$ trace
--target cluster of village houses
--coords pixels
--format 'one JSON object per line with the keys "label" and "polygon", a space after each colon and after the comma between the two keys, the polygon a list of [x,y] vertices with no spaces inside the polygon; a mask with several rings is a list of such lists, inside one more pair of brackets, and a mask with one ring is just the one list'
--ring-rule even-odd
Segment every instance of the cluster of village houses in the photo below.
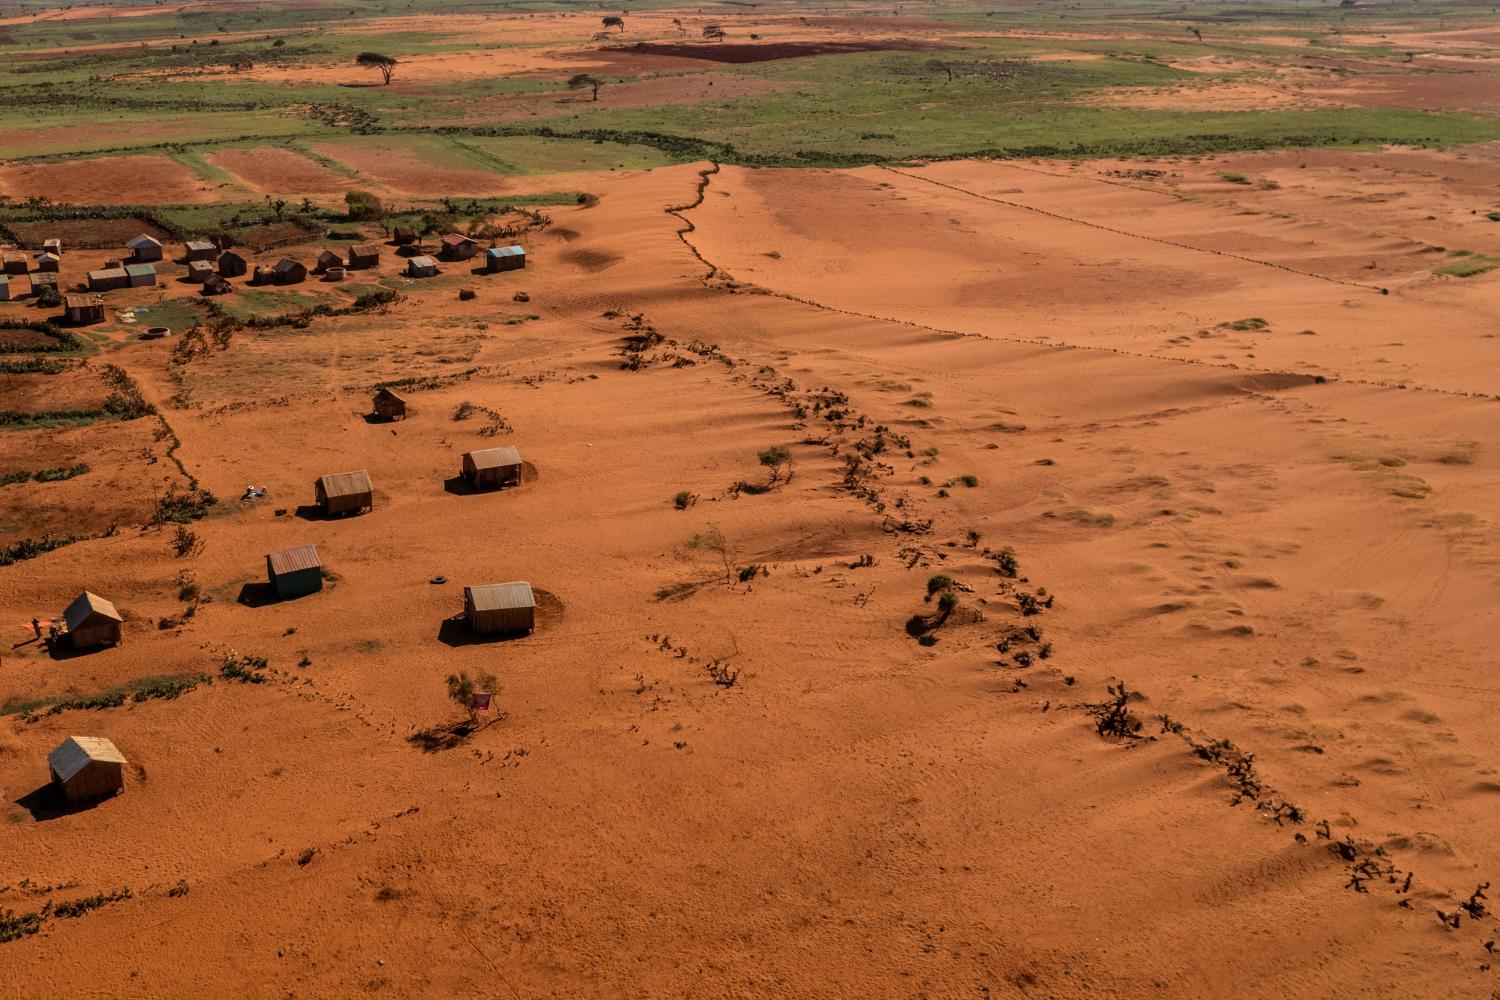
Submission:
{"label": "cluster of village houses", "polygon": [[[149,234],[140,234],[126,243],[129,256],[86,273],[86,291],[64,294],[63,303],[68,322],[79,326],[105,320],[103,291],[156,285],[164,251],[162,242]],[[203,295],[223,294],[231,290],[230,279],[250,276],[251,285],[294,285],[306,280],[310,271],[302,262],[287,256],[272,264],[251,266],[244,256],[207,238],[184,242],[185,279],[201,286]],[[62,241],[50,238],[36,258],[34,269],[25,252],[5,251],[0,256],[0,302],[14,298],[11,276],[28,276],[33,296],[47,286],[58,291],[62,257]],[[412,251],[417,235],[407,227],[396,227],[393,242],[408,255],[403,273],[413,279],[439,275],[439,263],[472,260],[480,251],[477,240],[456,232],[443,237],[437,258]],[[312,272],[331,282],[342,281],[350,270],[375,269],[380,263],[381,246],[372,242],[349,247],[344,255],[328,248],[318,254]],[[483,272],[492,273],[525,268],[527,254],[521,246],[489,247],[484,253]]]}
{"label": "cluster of village houses", "polygon": [[[82,803],[115,794],[123,788],[124,756],[110,739],[72,735],[47,756],[53,783],[69,804]],[[530,633],[535,624],[535,599],[530,583],[518,581],[465,587],[463,616],[468,629],[478,635]],[[64,300],[71,323],[103,320],[102,290],[156,284],[155,263],[162,259],[162,243],[144,234],[130,241],[131,261],[88,273],[89,294],[68,294]],[[124,618],[110,600],[85,590],[64,611],[51,641],[67,644],[75,654],[121,643]],[[268,586],[278,600],[294,599],[322,590],[324,565],[315,545],[306,544],[266,555]],[[367,470],[321,476],[314,484],[314,499],[323,517],[343,517],[373,510],[373,485]],[[464,453],[459,476],[473,490],[519,485],[524,467],[517,448],[497,447]],[[206,240],[185,243],[190,278],[224,291],[229,277],[245,276],[248,264],[242,256]],[[5,279],[0,291],[7,291],[10,274],[30,274],[33,288],[56,281],[62,246],[50,240],[36,271],[27,272],[25,254],[4,253]],[[342,280],[344,269],[377,267],[381,247],[365,244],[349,248],[347,259],[328,250],[319,255],[316,268],[328,280]],[[269,267],[255,266],[253,282],[284,285],[304,281],[308,272],[302,264],[288,257]],[[408,402],[391,388],[380,388],[371,400],[374,417],[387,421],[407,418]],[[526,254],[520,246],[487,249],[484,271],[491,272],[525,268]],[[442,239],[442,260],[466,260],[475,257],[479,244],[463,234],[452,234]],[[420,255],[408,257],[406,273],[415,278],[439,273],[434,259]],[[408,246],[416,237],[397,228],[397,245]],[[12,257],[19,258],[21,269],[12,272]]]}

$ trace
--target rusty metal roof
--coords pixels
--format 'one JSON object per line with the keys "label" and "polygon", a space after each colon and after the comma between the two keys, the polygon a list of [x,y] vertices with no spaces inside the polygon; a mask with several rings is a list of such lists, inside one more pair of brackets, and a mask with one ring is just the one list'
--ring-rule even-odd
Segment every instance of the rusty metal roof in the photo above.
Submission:
{"label": "rusty metal roof", "polygon": [[466,455],[476,469],[483,469],[516,466],[521,464],[521,458],[517,449],[509,446],[471,452]]}
{"label": "rusty metal roof", "polygon": [[381,248],[375,244],[363,244],[361,245],[356,245],[350,248],[350,256],[357,257],[378,257]]}
{"label": "rusty metal roof", "polygon": [[464,588],[466,600],[476,611],[506,610],[535,607],[535,598],[530,584],[526,582],[510,582],[506,583],[469,587]]}
{"label": "rusty metal roof", "polygon": [[86,308],[94,306],[103,307],[103,296],[96,294],[68,294],[64,296],[65,309]]}
{"label": "rusty metal roof", "polygon": [[315,545],[309,544],[273,553],[267,556],[272,574],[280,575],[313,568],[321,568],[321,563]]}
{"label": "rusty metal roof", "polygon": [[48,765],[61,781],[69,781],[89,764],[95,762],[125,764],[126,760],[113,742],[103,737],[71,736],[48,754]]}
{"label": "rusty metal roof", "polygon": [[124,620],[111,601],[86,591],[74,600],[65,611],[63,617],[70,631],[82,626],[92,615],[99,615],[117,622]]}
{"label": "rusty metal roof", "polygon": [[338,474],[331,474],[320,477],[318,481],[321,485],[326,496],[331,497],[356,496],[372,493],[373,489],[368,472],[363,470]]}
{"label": "rusty metal roof", "polygon": [[475,242],[472,238],[459,233],[450,233],[442,238],[443,245],[455,246]]}

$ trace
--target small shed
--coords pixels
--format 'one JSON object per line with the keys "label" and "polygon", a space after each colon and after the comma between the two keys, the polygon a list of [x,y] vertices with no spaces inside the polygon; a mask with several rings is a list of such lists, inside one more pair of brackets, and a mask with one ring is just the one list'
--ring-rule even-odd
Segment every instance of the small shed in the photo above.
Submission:
{"label": "small shed", "polygon": [[226,250],[217,257],[217,270],[220,275],[226,277],[236,277],[245,275],[247,271],[247,262],[245,258],[231,250]]}
{"label": "small shed", "polygon": [[383,387],[374,394],[372,404],[373,412],[381,419],[389,421],[399,418],[405,420],[407,413],[407,402],[402,396],[387,387]]}
{"label": "small shed", "polygon": [[29,267],[28,258],[24,253],[11,251],[0,253],[0,268],[5,274],[24,275],[28,273]]}
{"label": "small shed", "polygon": [[275,273],[273,269],[270,265],[255,265],[251,279],[251,283],[257,285],[270,284],[274,282],[275,278]]}
{"label": "small shed", "polygon": [[415,230],[412,227],[399,225],[394,228],[393,235],[394,242],[399,246],[408,246],[415,243],[417,238]]}
{"label": "small shed", "polygon": [[74,650],[89,649],[104,645],[117,645],[121,640],[123,618],[111,602],[86,590],[74,600],[62,614]]}
{"label": "small shed", "polygon": [[[9,275],[0,274],[0,301],[10,301],[12,298],[12,292]],[[35,280],[33,279],[32,285],[35,292]]]}
{"label": "small shed", "polygon": [[217,274],[212,274],[203,282],[202,295],[218,295],[228,293],[231,289],[230,281]]}
{"label": "small shed", "polygon": [[163,260],[163,247],[160,241],[147,234],[142,234],[133,238],[126,243],[126,248],[131,251],[131,259],[136,262],[149,262]]}
{"label": "small shed", "polygon": [[59,254],[48,252],[44,252],[36,257],[37,267],[38,271],[51,272],[59,272],[61,260]]}
{"label": "small shed", "polygon": [[522,461],[517,449],[509,446],[468,452],[462,456],[462,477],[474,488],[496,487],[521,483]]}
{"label": "small shed", "polygon": [[377,244],[362,244],[354,246],[349,249],[347,266],[351,269],[366,269],[375,267],[379,264],[380,248]]}
{"label": "small shed", "polygon": [[478,243],[471,238],[459,233],[450,233],[442,238],[441,245],[441,255],[444,259],[452,261],[471,259],[478,250]]}
{"label": "small shed", "polygon": [[305,280],[307,273],[305,266],[298,262],[289,258],[284,258],[271,267],[274,283],[280,285],[286,285],[299,283]]}
{"label": "small shed", "polygon": [[367,470],[359,471],[321,476],[315,483],[316,502],[326,516],[331,516],[357,513],[373,508],[373,487]]}
{"label": "small shed", "polygon": [[[124,269],[127,275],[128,287],[137,287],[154,286],[157,282],[157,276],[154,264],[144,263],[127,264]],[[191,275],[191,264],[189,270]]]}
{"label": "small shed", "polygon": [[424,255],[410,258],[407,263],[406,273],[408,277],[421,278],[436,276],[439,272],[436,262],[430,257]]}
{"label": "small shed", "polygon": [[485,256],[485,270],[490,273],[522,269],[526,267],[526,252],[521,246],[512,246],[487,249]]}
{"label": "small shed", "polygon": [[510,582],[506,583],[469,587],[464,588],[465,619],[471,631],[481,634],[532,632],[535,620],[535,598],[530,584],[526,582]]}
{"label": "small shed", "polygon": [[185,257],[188,262],[199,261],[214,261],[220,250],[212,240],[189,240],[185,244]]}
{"label": "small shed", "polygon": [[44,252],[52,253],[60,257],[63,252],[63,246],[60,238],[51,238],[43,240],[43,248]]}
{"label": "small shed", "polygon": [[104,304],[102,296],[95,294],[69,294],[64,297],[64,305],[67,318],[70,323],[77,325],[84,325],[104,321]]}
{"label": "small shed", "polygon": [[190,282],[202,284],[214,273],[212,264],[206,260],[194,260],[187,263],[187,278]]}
{"label": "small shed", "polygon": [[[58,292],[59,280],[59,274],[52,272],[33,272],[30,276],[30,290],[33,297],[39,296],[45,289],[49,289],[54,295]],[[9,276],[0,275],[0,279],[8,283]],[[0,298],[4,298],[4,293],[0,291]]]}
{"label": "small shed", "polygon": [[269,581],[279,599],[289,599],[317,592],[322,589],[322,565],[314,544],[309,544],[269,554],[266,558]]}
{"label": "small shed", "polygon": [[318,273],[322,273],[326,272],[328,268],[342,266],[344,262],[343,257],[337,253],[329,249],[325,249],[318,254],[315,264],[315,269]]}
{"label": "small shed", "polygon": [[126,760],[111,740],[99,737],[71,736],[47,755],[52,780],[70,803],[85,801],[115,794],[123,788],[123,770]]}
{"label": "small shed", "polygon": [[106,291],[129,287],[129,275],[123,267],[113,267],[88,272],[87,277],[89,291]]}

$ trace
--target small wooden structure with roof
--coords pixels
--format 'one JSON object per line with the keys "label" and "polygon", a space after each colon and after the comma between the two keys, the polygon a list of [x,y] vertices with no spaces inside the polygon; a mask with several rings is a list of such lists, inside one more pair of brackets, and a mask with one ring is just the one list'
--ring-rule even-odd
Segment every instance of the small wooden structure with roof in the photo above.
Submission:
{"label": "small wooden structure with roof", "polygon": [[29,272],[29,262],[25,253],[12,251],[0,252],[0,268],[5,274],[24,275]]}
{"label": "small wooden structure with roof", "polygon": [[143,233],[133,238],[126,243],[126,248],[131,251],[131,260],[135,262],[148,262],[159,261],[163,259],[163,246],[161,242],[152,236]]}
{"label": "small wooden structure with roof", "polygon": [[436,276],[439,272],[436,262],[429,256],[422,255],[410,258],[407,263],[406,275],[410,277],[421,278]]}
{"label": "small wooden structure with roof", "polygon": [[484,488],[520,484],[522,472],[522,460],[517,449],[510,447],[499,447],[465,453],[462,457],[461,475],[473,488]]}
{"label": "small wooden structure with roof", "polygon": [[[10,281],[10,276],[0,273],[0,301],[10,301],[12,298],[12,289]],[[33,293],[35,290],[35,282],[33,278]]]}
{"label": "small wooden structure with roof", "polygon": [[61,238],[49,238],[44,240],[42,245],[44,252],[52,253],[60,257],[63,252],[63,246]]}
{"label": "small wooden structure with roof", "polygon": [[530,585],[527,581],[464,587],[464,611],[466,623],[472,632],[479,634],[523,633],[532,631],[535,623],[535,598]]}
{"label": "small wooden structure with roof", "polygon": [[464,260],[472,258],[478,250],[478,243],[470,237],[459,233],[450,233],[442,238],[440,253],[443,259],[451,261]]}
{"label": "small wooden structure with roof", "polygon": [[73,736],[66,739],[48,755],[48,764],[53,782],[70,803],[82,802],[115,794],[123,789],[123,770],[126,760],[112,741],[101,737]]}
{"label": "small wooden structure with roof", "polygon": [[349,249],[348,254],[347,266],[351,269],[365,269],[377,267],[380,257],[380,248],[378,244],[358,244]]}
{"label": "small wooden structure with roof", "polygon": [[300,263],[290,258],[283,258],[270,268],[273,283],[280,285],[286,285],[300,283],[305,280],[307,273],[306,267]]}
{"label": "small wooden structure with roof", "polygon": [[199,239],[185,242],[185,257],[188,262],[197,261],[205,261],[212,262],[218,254],[219,250],[216,244],[210,240]]}
{"label": "small wooden structure with roof", "polygon": [[102,296],[97,294],[69,294],[64,296],[65,313],[69,322],[76,325],[84,325],[103,321],[105,317],[104,312],[104,304]]}
{"label": "small wooden structure with roof", "polygon": [[372,408],[376,416],[384,420],[391,421],[399,418],[404,420],[407,415],[407,401],[400,395],[388,387],[382,387],[373,395]]}
{"label": "small wooden structure with roof", "polygon": [[213,264],[207,260],[194,260],[188,262],[186,276],[189,282],[200,284],[204,283],[209,276],[213,275]]}
{"label": "small wooden structure with roof", "polygon": [[121,642],[123,618],[112,602],[86,590],[76,598],[64,612],[63,617],[72,646],[77,651],[105,645],[117,645]]}
{"label": "small wooden structure with roof", "polygon": [[[130,263],[125,265],[124,269],[126,273],[128,287],[143,287],[157,285],[157,273],[154,265],[149,263]],[[191,264],[188,271],[191,275]]]}
{"label": "small wooden structure with roof", "polygon": [[60,270],[61,259],[59,255],[49,251],[36,255],[37,271],[50,272],[56,272]]}
{"label": "small wooden structure with roof", "polygon": [[90,291],[106,291],[129,287],[129,276],[123,267],[109,267],[87,272],[87,282]]}
{"label": "small wooden structure with roof", "polygon": [[288,599],[307,595],[322,590],[322,565],[315,546],[308,544],[272,553],[266,556],[269,581],[278,599]]}
{"label": "small wooden structure with roof", "polygon": [[236,277],[245,275],[247,271],[247,261],[243,256],[231,250],[226,250],[217,258],[217,272],[223,277]]}
{"label": "small wooden structure with roof", "polygon": [[414,229],[409,226],[398,225],[394,228],[393,235],[393,241],[399,246],[408,246],[416,243],[417,235]]}
{"label": "small wooden structure with roof", "polygon": [[353,514],[373,508],[373,488],[368,471],[360,470],[346,473],[325,475],[315,481],[316,502],[326,516]]}
{"label": "small wooden structure with roof", "polygon": [[491,273],[522,269],[526,267],[526,251],[518,245],[513,245],[507,247],[489,248],[485,254],[485,271]]}
{"label": "small wooden structure with roof", "polygon": [[317,256],[314,270],[318,273],[325,273],[330,267],[342,267],[345,259],[339,254],[329,249],[324,249]]}

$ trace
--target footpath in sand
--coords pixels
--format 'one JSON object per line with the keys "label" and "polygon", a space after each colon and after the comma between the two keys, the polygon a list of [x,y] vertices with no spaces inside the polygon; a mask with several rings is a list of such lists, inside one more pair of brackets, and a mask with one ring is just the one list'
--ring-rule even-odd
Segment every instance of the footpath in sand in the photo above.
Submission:
{"label": "footpath in sand", "polygon": [[[129,531],[0,570],[5,608],[60,607],[86,582],[133,612],[121,649],[71,660],[6,656],[0,698],[96,689],[146,674],[214,669],[228,651],[268,657],[265,683],[204,685],[176,700],[0,722],[0,785],[14,802],[44,781],[43,753],[79,727],[115,740],[135,763],[125,794],[88,811],[6,824],[0,908],[131,888],[131,897],[0,947],[0,979],[14,995],[582,996],[1488,996],[1490,917],[1448,930],[1437,919],[1500,867],[1488,829],[1500,783],[1494,768],[1495,487],[1498,393],[1477,318],[1497,284],[1430,282],[1408,266],[1370,282],[1353,262],[1384,235],[1306,222],[1304,244],[1238,243],[1234,211],[1016,164],[827,173],[674,168],[598,182],[598,205],[557,210],[526,271],[458,302],[452,282],[416,288],[388,312],[237,339],[168,379],[166,344],[133,344],[116,355],[157,401],[186,392],[193,408],[164,408],[186,467],[220,497],[265,484],[271,499],[201,521],[203,553],[175,560],[160,533]],[[535,636],[470,645],[449,624],[463,583],[527,578],[544,594]],[[408,738],[450,717],[442,677],[458,669],[498,673],[505,716],[456,748],[423,751]],[[260,607],[238,602],[267,551],[311,540],[335,576],[318,596]],[[316,475],[368,467],[378,488],[374,512],[343,522],[274,515],[307,500]],[[474,497],[446,487],[464,450],[515,444],[535,472],[522,489]],[[362,419],[371,382],[447,371],[412,390],[412,419],[389,427]],[[935,573],[955,580],[959,608],[924,647],[904,631]],[[1101,740],[1086,709],[1123,678],[1144,740]],[[779,443],[793,453],[792,475],[766,492],[756,452]],[[216,601],[169,628],[184,570]],[[452,415],[466,401],[504,417],[496,437]]]}

